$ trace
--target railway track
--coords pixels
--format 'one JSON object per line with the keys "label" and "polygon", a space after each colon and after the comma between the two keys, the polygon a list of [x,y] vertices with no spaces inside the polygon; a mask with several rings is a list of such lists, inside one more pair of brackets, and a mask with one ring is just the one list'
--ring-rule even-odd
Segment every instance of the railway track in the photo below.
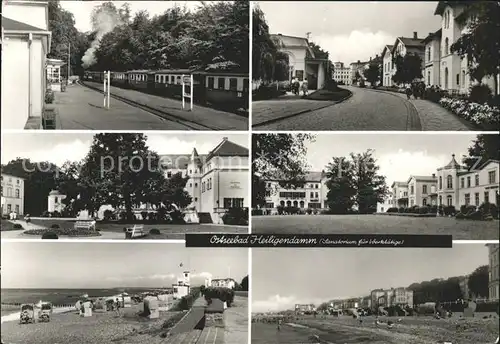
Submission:
{"label": "railway track", "polygon": [[[127,98],[110,93],[111,97],[134,107],[154,115],[162,119],[174,122],[183,125],[192,130],[218,130],[220,129],[211,127],[192,121],[186,119],[172,114],[134,101]],[[102,90],[96,87],[91,86],[81,81],[77,81],[78,84],[98,92],[102,94]]]}

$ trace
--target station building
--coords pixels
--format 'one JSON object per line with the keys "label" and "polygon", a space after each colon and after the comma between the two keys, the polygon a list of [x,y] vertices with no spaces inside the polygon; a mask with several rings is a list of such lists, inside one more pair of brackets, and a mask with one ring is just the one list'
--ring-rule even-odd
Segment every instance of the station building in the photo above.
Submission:
{"label": "station building", "polygon": [[51,33],[48,29],[48,1],[34,0],[2,0],[2,36],[1,40],[2,54],[1,83],[2,87],[1,98],[1,109],[2,113],[1,120],[2,128],[9,129],[23,129],[27,127],[40,129],[47,85],[46,78],[46,55],[50,52],[51,40]]}
{"label": "station building", "polygon": [[14,212],[18,215],[24,215],[24,180],[23,178],[2,173],[1,176],[1,199],[2,215],[7,215]]}

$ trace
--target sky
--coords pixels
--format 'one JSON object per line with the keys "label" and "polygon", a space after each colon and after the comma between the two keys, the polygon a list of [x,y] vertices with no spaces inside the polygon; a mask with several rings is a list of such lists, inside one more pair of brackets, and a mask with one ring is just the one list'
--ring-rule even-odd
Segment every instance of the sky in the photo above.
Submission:
{"label": "sky", "polygon": [[[18,157],[28,159],[38,162],[43,161],[49,161],[58,166],[62,166],[65,161],[80,161],[86,156],[92,143],[93,134],[89,133],[82,134],[78,133],[48,133],[43,132],[35,133],[4,133],[1,138],[2,148],[1,163],[5,164]],[[147,143],[152,150],[160,154],[190,154],[195,146],[199,154],[206,154],[213,149],[222,141],[223,137],[227,137],[230,141],[248,148],[248,134],[220,134],[204,133],[202,134],[147,134],[148,139]]]}
{"label": "sky", "polygon": [[389,186],[395,181],[407,181],[411,175],[417,175],[430,176],[436,172],[437,168],[445,166],[452,158],[452,154],[456,154],[456,159],[460,164],[462,156],[467,154],[467,148],[472,145],[472,141],[476,138],[476,134],[391,134],[375,134],[364,133],[360,134],[317,134],[315,142],[306,144],[307,148],[307,159],[312,171],[320,171],[324,169],[332,157],[339,157],[348,156],[350,152],[361,153],[370,148],[374,150],[374,155],[380,168],[379,174],[386,176],[386,182]]}
{"label": "sky", "polygon": [[393,45],[397,37],[413,37],[413,32],[417,32],[419,38],[424,38],[431,32],[437,31],[441,24],[441,17],[433,15],[438,2],[424,2],[416,1],[408,2],[378,1],[367,2],[363,1],[351,2],[336,1],[308,2],[284,2],[280,1],[272,2],[259,1],[259,6],[264,13],[269,27],[270,33],[304,37],[310,32],[310,40],[317,44],[330,53],[330,59],[335,62],[339,61],[348,64],[357,60],[366,61],[377,54],[381,55],[384,45]]}
{"label": "sky", "polygon": [[63,242],[50,243],[32,242],[1,242],[1,284],[2,288],[62,288],[66,289],[136,287],[171,287],[186,269],[191,272],[191,285],[199,285],[204,283],[206,277],[219,278],[231,277],[239,283],[248,273],[248,249],[227,249],[185,248],[184,244],[154,243],[93,243]]}
{"label": "sky", "polygon": [[[151,17],[155,15],[161,15],[168,9],[174,7],[175,4],[182,6],[186,5],[187,9],[194,10],[199,6],[200,2],[198,1],[113,1],[116,7],[119,8],[124,4],[128,2],[130,4],[131,14],[133,18],[136,13],[142,10],[147,10]],[[65,0],[60,2],[61,6],[66,10],[74,14],[75,26],[79,31],[84,32],[91,31],[92,29],[90,18],[91,14],[93,8],[105,2],[106,1],[67,1]],[[209,3],[212,1],[206,1]]]}
{"label": "sky", "polygon": [[318,304],[334,299],[368,296],[372,289],[406,287],[412,284],[437,278],[446,278],[470,274],[480,266],[488,264],[488,248],[483,244],[455,244],[453,248],[440,248],[368,249],[364,248],[334,249],[296,249],[282,248],[278,249],[252,250],[252,312],[265,312],[292,309],[295,304]]}

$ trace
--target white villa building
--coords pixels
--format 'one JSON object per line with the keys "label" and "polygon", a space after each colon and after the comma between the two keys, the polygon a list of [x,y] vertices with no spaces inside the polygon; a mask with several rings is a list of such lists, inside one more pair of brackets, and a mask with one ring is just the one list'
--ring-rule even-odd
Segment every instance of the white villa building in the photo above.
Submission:
{"label": "white villa building", "polygon": [[311,48],[307,38],[283,35],[281,34],[275,34],[270,36],[278,42],[279,50],[288,55],[290,68],[289,81],[291,81],[295,76],[300,81],[307,79],[309,89],[314,90],[322,88],[325,83],[327,75],[326,67],[327,65],[328,59],[318,59]]}
{"label": "white villa building", "polygon": [[1,83],[2,87],[1,98],[1,124],[4,129],[23,129],[28,126],[40,129],[42,112],[45,100],[46,80],[46,55],[50,52],[51,33],[48,29],[48,1],[34,0],[2,0],[2,54]]}
{"label": "white villa building", "polygon": [[7,174],[1,173],[1,199],[2,215],[8,215],[13,212],[19,215],[24,215],[24,179],[19,177]]}
{"label": "white villa building", "polygon": [[383,76],[381,81],[383,86],[389,87],[393,85],[392,76],[393,76],[395,72],[394,61],[393,63],[392,53],[393,45],[386,45],[383,50],[382,53],[382,62]]}
{"label": "white villa building", "polygon": [[53,190],[49,193],[48,200],[48,209],[47,207],[48,212],[52,213],[57,211],[57,212],[61,213],[64,209],[65,207],[65,203],[64,205],[63,201],[67,196],[62,194],[57,190]]}
{"label": "white villa building", "polygon": [[[248,198],[249,186],[248,180],[249,172],[249,150],[224,138],[209,154],[200,155],[194,147],[191,154],[160,155],[160,160],[167,179],[179,173],[184,177],[189,177],[185,189],[192,198],[192,202],[187,208],[192,216],[193,222],[198,222],[222,224],[222,217],[229,208],[248,208],[250,202]],[[140,218],[143,211],[156,211],[150,204],[141,204],[134,210],[135,216]],[[103,218],[104,210],[114,210],[110,205],[102,205],[98,212],[98,217]],[[79,217],[89,217],[84,210]]]}
{"label": "white villa building", "polygon": [[293,189],[282,188],[279,184],[279,180],[270,180],[266,181],[266,208],[276,210],[277,206],[288,207],[297,207],[304,210],[308,209],[323,209],[328,208],[326,203],[328,190],[326,183],[327,180],[324,172],[311,172],[306,174],[304,186]]}
{"label": "white villa building", "polygon": [[[440,1],[437,6],[434,14],[442,16],[441,28],[435,32],[428,35],[423,41],[425,45],[425,64],[423,72],[424,76],[424,80],[427,86],[434,85],[453,93],[468,93],[474,82],[468,72],[467,57],[461,59],[458,55],[451,52],[451,47],[463,34],[467,32],[467,26],[471,18],[466,18],[464,26],[458,22],[466,15],[464,11],[465,5],[459,2],[444,1]],[[494,91],[494,80],[490,77],[486,77],[481,81]]]}
{"label": "white villa building", "polygon": [[[397,66],[394,64],[388,64],[389,60],[392,62],[392,59],[398,55],[403,57],[410,53],[417,54],[422,60],[422,67],[424,67],[424,47],[423,38],[419,38],[417,32],[414,32],[412,38],[406,37],[398,37],[393,45],[384,47],[384,49],[382,54],[383,58],[383,73],[384,78],[390,76],[389,80],[382,81],[388,83],[390,80],[390,84],[383,86],[391,86],[395,84],[392,80],[392,76],[397,72]],[[392,47],[390,51],[390,57],[387,48]]]}
{"label": "white villa building", "polygon": [[386,212],[389,208],[394,207],[395,207],[394,202],[394,197],[392,193],[385,197],[384,202],[381,202],[377,203],[377,213]]}
{"label": "white villa building", "polygon": [[393,207],[407,207],[408,205],[408,183],[406,182],[399,182],[395,181],[391,186],[392,191],[393,195],[392,200],[393,198]]}
{"label": "white villa building", "polygon": [[336,62],[335,61],[334,66],[333,78],[337,83],[342,82],[346,85],[352,85],[351,68],[349,67],[345,67],[344,63],[342,62]]}
{"label": "white villa building", "polygon": [[[396,206],[403,206],[406,200],[409,207],[414,206],[436,205],[453,206],[458,210],[463,205],[470,205],[479,206],[485,202],[499,205],[499,188],[498,184],[499,168],[499,160],[489,160],[477,167],[469,170],[459,164],[455,159],[454,153],[451,160],[446,166],[438,168],[435,174],[431,176],[411,176],[406,183],[406,187],[402,182],[396,182],[392,184],[393,195],[397,195]],[[407,192],[407,200],[403,195]]]}
{"label": "white villa building", "polygon": [[234,289],[236,285],[236,281],[234,279],[230,278],[225,278],[223,279],[212,279],[210,283],[210,286],[213,287],[218,287]]}

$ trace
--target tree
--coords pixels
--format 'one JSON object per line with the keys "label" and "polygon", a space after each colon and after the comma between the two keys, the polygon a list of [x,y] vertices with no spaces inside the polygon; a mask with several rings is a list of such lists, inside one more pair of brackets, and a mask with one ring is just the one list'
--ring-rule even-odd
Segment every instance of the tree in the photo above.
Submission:
{"label": "tree", "polygon": [[478,267],[469,277],[468,280],[468,286],[470,291],[472,295],[479,297],[488,298],[489,296],[489,286],[488,288],[489,280],[489,269],[488,265]]}
{"label": "tree", "polygon": [[108,204],[116,208],[123,207],[129,220],[133,219],[133,206],[146,201],[153,190],[165,177],[160,169],[158,155],[150,151],[146,144],[147,137],[142,134],[116,133],[100,133],[95,135],[90,150],[83,163],[81,174],[86,190],[83,196],[88,210],[92,212],[99,209],[100,205]]}
{"label": "tree", "polygon": [[500,3],[496,1],[476,1],[465,4],[465,13],[458,19],[462,25],[467,25],[467,32],[461,35],[457,41],[451,45],[451,52],[456,53],[463,58],[467,58],[468,69],[471,77],[481,83],[483,78],[487,76],[493,77],[495,87],[494,88],[495,95],[498,95],[498,82],[497,77],[500,72],[500,40]]}
{"label": "tree", "polygon": [[240,285],[242,291],[248,291],[249,289],[249,277],[247,274],[245,277],[244,276],[241,282]]}
{"label": "tree", "polygon": [[252,77],[255,81],[259,79],[266,80],[270,80],[273,78],[272,71],[272,66],[274,63],[274,57],[278,51],[277,42],[273,41],[269,32],[269,28],[262,10],[257,6],[254,7],[252,15],[253,17],[253,23],[252,42],[253,46],[252,53]]}
{"label": "tree", "polygon": [[365,74],[366,79],[372,86],[376,86],[377,83],[380,79],[380,65],[376,63],[369,63],[369,68],[365,71],[364,76]]}
{"label": "tree", "polygon": [[407,287],[408,289],[413,291],[413,303],[416,305],[428,302],[446,302],[455,301],[463,298],[462,292],[460,288],[460,277],[453,277],[446,279],[434,279],[430,281],[425,281],[418,283],[414,283]]}
{"label": "tree", "polygon": [[338,214],[343,214],[347,213],[356,205],[360,213],[364,214],[376,211],[377,202],[382,202],[388,191],[384,176],[378,174],[379,168],[373,155],[373,151],[369,150],[360,154],[351,153],[349,157],[336,157],[332,158],[332,162],[327,165],[327,186],[329,190],[327,194],[327,204],[331,212]]}
{"label": "tree", "polygon": [[496,135],[489,135],[479,134],[472,144],[468,149],[468,156],[463,158],[463,162],[468,169],[477,168],[483,164],[490,159],[500,160],[500,143]]}
{"label": "tree", "polygon": [[361,73],[360,75],[359,71],[356,71],[354,79],[355,82],[356,80],[356,82],[361,80],[362,78]]}
{"label": "tree", "polygon": [[304,178],[308,167],[305,157],[307,151],[306,144],[307,141],[313,141],[315,136],[307,134],[261,134],[252,136],[252,173],[254,177],[252,184],[257,188],[252,190],[253,196],[253,200],[258,204],[265,202],[266,185],[263,181],[274,179],[279,181],[280,186],[286,188],[294,188],[302,185],[306,182]]}
{"label": "tree", "polygon": [[162,203],[167,204],[172,203],[176,205],[180,208],[184,208],[188,206],[192,202],[192,198],[189,194],[185,189],[186,184],[190,177],[183,177],[181,172],[178,172],[170,178],[166,179],[162,188]]}
{"label": "tree", "polygon": [[396,73],[392,76],[392,80],[397,84],[407,84],[411,83],[416,79],[422,78],[422,70],[421,72],[422,65],[422,61],[419,55],[414,53],[407,53],[404,57],[398,54],[392,59],[396,67]]}

